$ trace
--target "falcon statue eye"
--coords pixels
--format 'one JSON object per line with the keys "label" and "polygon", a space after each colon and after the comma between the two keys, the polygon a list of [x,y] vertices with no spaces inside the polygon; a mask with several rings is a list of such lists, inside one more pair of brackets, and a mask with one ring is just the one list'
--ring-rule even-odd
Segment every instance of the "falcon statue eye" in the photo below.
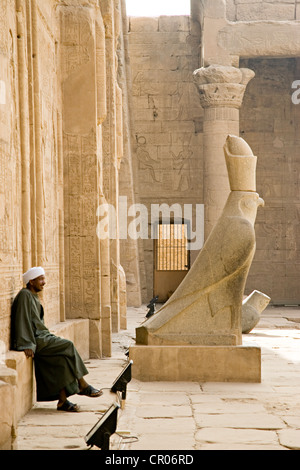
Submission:
{"label": "falcon statue eye", "polygon": [[257,209],[257,201],[258,197],[256,194],[253,198],[254,194],[248,195],[242,199],[241,204],[241,208],[244,213],[244,211],[247,212],[252,211]]}

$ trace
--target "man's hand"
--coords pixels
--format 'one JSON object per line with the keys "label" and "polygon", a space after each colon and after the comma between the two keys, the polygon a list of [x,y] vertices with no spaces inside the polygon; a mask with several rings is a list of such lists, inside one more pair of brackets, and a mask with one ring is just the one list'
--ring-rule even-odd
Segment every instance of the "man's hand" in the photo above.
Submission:
{"label": "man's hand", "polygon": [[34,353],[32,349],[24,349],[24,352],[27,358],[34,358]]}

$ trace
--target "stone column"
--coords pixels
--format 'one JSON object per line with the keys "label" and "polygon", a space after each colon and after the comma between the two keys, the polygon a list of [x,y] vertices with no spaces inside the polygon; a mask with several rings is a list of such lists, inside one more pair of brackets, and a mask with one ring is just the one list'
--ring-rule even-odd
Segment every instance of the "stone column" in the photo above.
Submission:
{"label": "stone column", "polygon": [[66,300],[66,314],[68,319],[81,318],[89,319],[90,357],[97,358],[102,357],[101,287],[101,269],[100,242],[96,233],[97,220],[96,215],[100,201],[101,191],[100,173],[102,157],[101,124],[106,117],[105,94],[101,87],[101,81],[97,74],[101,68],[105,68],[105,57],[100,61],[104,45],[101,41],[101,25],[103,39],[104,33],[101,15],[99,7],[86,4],[82,6],[74,3],[60,5],[61,47],[63,121],[64,185],[65,258]]}
{"label": "stone column", "polygon": [[[130,75],[128,34],[128,30],[125,4],[125,0],[121,0],[122,12],[122,20],[120,23],[121,32],[118,45],[118,60],[119,64],[118,71],[118,82],[122,90],[123,98],[123,147],[119,176],[119,183],[120,195],[127,197],[128,209],[133,204],[137,202],[135,191],[133,166],[132,157],[132,131],[130,123],[131,122],[130,93],[128,93],[131,84]],[[120,312],[121,329],[126,320],[122,314],[122,309],[125,313],[126,306],[122,300],[126,296],[128,306],[140,306],[142,302],[141,297],[141,285],[139,267],[139,253],[138,240],[134,240],[126,234],[126,238],[120,235],[120,262],[126,274],[126,279],[122,276],[126,289],[126,293],[122,292],[122,282],[120,282],[120,304],[121,308]]]}
{"label": "stone column", "polygon": [[229,66],[210,65],[212,66],[199,68],[194,73],[194,80],[200,96],[200,103],[204,110],[203,146],[204,162],[203,169],[204,193],[203,198],[204,202],[205,220],[204,234],[206,239],[220,216],[230,191],[226,166],[223,149],[228,134],[239,136],[239,112],[248,82],[254,77],[254,72],[248,69],[240,69]]}
{"label": "stone column", "polygon": [[31,202],[30,173],[30,151],[29,106],[29,96],[28,83],[29,77],[27,57],[28,53],[27,40],[27,29],[26,6],[19,0],[17,0],[16,5],[17,13],[16,17],[17,23],[18,45],[18,72],[19,90],[20,112],[20,140],[22,171],[22,232],[23,272],[27,271],[31,266],[31,215],[30,206]]}
{"label": "stone column", "polygon": [[106,202],[115,208],[115,215],[111,215],[111,222],[116,228],[116,237],[109,240],[110,260],[110,293],[112,332],[118,332],[120,328],[119,294],[119,269],[120,257],[118,236],[119,232],[118,221],[119,177],[118,173],[119,169],[120,155],[118,155],[119,147],[118,131],[120,130],[117,109],[118,97],[117,74],[117,49],[118,27],[116,0],[101,0],[100,5],[101,11],[105,28],[106,64],[107,64],[106,75],[106,91],[107,117],[103,124],[103,192]]}
{"label": "stone column", "polygon": [[45,266],[45,237],[44,208],[45,204],[44,197],[45,193],[44,186],[44,177],[43,173],[44,167],[44,156],[42,152],[42,134],[41,130],[42,126],[41,119],[41,88],[40,83],[41,77],[39,55],[40,51],[39,47],[38,32],[38,6],[36,0],[31,3],[32,39],[32,65],[33,111],[34,125],[33,123],[35,168],[34,169],[35,199],[32,198],[32,205],[33,217],[35,220],[35,233],[32,229],[32,241],[33,261],[36,266],[40,265]]}

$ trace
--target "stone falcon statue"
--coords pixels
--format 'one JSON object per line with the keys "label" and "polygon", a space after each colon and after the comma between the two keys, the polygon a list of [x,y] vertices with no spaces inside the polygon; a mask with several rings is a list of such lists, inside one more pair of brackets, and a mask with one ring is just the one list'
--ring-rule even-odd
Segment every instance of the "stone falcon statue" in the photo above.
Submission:
{"label": "stone falcon statue", "polygon": [[241,311],[245,285],[256,247],[254,226],[258,206],[263,205],[263,201],[256,192],[255,174],[257,157],[253,155],[251,148],[243,139],[235,136],[228,136],[224,148],[225,155],[231,190],[221,216],[213,229],[189,272],[171,297],[156,314],[136,329],[136,344],[169,345],[173,344],[180,345],[186,344],[209,345],[238,345],[242,343]]}

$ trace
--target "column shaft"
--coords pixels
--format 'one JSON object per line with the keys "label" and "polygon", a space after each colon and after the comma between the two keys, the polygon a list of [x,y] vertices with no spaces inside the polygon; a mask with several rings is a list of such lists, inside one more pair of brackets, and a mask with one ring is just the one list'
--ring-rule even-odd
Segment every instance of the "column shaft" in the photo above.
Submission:
{"label": "column shaft", "polygon": [[206,240],[221,214],[229,194],[229,186],[226,166],[223,149],[228,134],[239,136],[239,111],[248,82],[253,78],[254,72],[248,69],[240,69],[230,66],[212,65],[208,67],[202,67],[194,72],[194,80],[199,92],[201,105],[204,110],[204,125],[203,129],[204,153],[204,172],[203,176],[205,221],[204,234]]}

